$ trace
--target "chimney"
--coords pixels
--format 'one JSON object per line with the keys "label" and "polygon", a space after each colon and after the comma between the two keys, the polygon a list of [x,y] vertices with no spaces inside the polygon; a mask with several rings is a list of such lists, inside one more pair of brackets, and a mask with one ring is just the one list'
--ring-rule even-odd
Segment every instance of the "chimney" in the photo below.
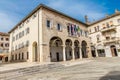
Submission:
{"label": "chimney", "polygon": [[117,9],[115,9],[115,13],[119,13],[120,11]]}
{"label": "chimney", "polygon": [[107,15],[106,13],[106,17],[109,17],[108,13]]}
{"label": "chimney", "polygon": [[85,23],[89,23],[88,18],[87,14],[86,16],[85,14]]}

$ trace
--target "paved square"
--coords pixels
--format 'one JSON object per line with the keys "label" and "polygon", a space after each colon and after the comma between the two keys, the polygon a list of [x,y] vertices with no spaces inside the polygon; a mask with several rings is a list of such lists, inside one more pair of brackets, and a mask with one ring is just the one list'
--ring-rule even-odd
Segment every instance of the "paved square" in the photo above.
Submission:
{"label": "paved square", "polygon": [[[78,62],[73,62],[69,63],[70,65],[71,66],[68,66],[61,68],[50,69],[50,70],[35,74],[30,75],[17,78],[14,80],[120,80],[120,58],[118,57],[115,57],[111,58],[99,58],[88,60],[89,61],[81,64],[80,63],[81,62],[76,61]],[[78,63],[79,64],[77,64],[74,63]],[[75,64],[75,65],[73,65],[71,64]],[[65,62],[64,64],[66,64]]]}

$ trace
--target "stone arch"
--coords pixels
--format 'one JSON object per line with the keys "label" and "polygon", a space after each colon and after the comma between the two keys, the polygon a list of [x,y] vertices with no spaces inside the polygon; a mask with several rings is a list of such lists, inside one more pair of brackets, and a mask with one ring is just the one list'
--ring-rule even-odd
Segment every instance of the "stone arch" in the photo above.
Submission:
{"label": "stone arch", "polygon": [[33,61],[36,62],[38,61],[38,51],[37,46],[37,42],[33,42],[32,46],[33,56]]}
{"label": "stone arch", "polygon": [[84,39],[81,44],[82,57],[84,58],[88,58],[87,47],[87,43]]}
{"label": "stone arch", "polygon": [[75,59],[81,58],[80,57],[80,50],[78,49],[80,49],[79,45],[80,47],[79,43],[80,44],[78,40],[75,40],[74,43],[74,51]]}
{"label": "stone arch", "polygon": [[51,38],[49,43],[50,49],[50,56],[51,62],[56,62],[63,61],[63,42],[61,38],[59,37],[55,37],[57,36]]}
{"label": "stone arch", "polygon": [[71,60],[72,58],[72,40],[70,39],[66,39],[65,44],[66,46],[65,50],[66,56],[66,60]]}

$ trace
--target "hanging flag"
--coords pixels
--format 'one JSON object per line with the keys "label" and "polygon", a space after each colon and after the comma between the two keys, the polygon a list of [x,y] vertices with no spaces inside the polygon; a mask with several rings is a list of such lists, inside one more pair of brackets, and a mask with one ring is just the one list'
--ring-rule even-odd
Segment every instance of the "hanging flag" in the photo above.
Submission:
{"label": "hanging flag", "polygon": [[77,26],[77,30],[79,33],[80,29],[79,26]]}

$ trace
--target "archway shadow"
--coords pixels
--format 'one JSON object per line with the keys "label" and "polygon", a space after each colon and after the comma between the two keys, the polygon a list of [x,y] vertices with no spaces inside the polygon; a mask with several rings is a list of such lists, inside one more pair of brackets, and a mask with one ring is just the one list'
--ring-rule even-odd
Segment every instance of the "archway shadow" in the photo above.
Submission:
{"label": "archway shadow", "polygon": [[112,71],[110,72],[106,75],[100,78],[99,80],[120,80],[120,71]]}

